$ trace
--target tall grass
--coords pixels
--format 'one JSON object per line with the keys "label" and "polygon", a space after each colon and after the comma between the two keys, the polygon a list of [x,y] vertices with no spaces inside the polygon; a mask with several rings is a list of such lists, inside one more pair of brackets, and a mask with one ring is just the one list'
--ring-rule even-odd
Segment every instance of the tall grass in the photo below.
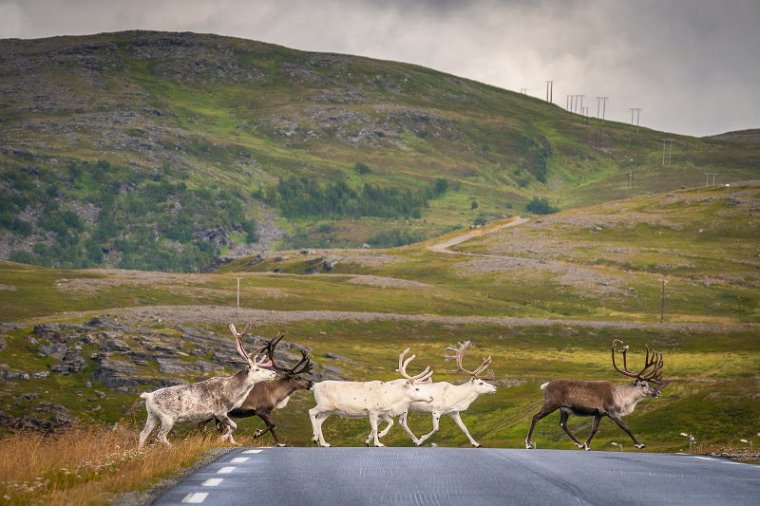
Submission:
{"label": "tall grass", "polygon": [[18,433],[0,438],[0,504],[27,505],[109,504],[122,492],[145,490],[160,479],[173,475],[199,461],[210,449],[219,445],[216,439],[205,439],[200,435],[194,434],[175,440],[171,449],[158,445],[137,451],[136,431],[116,426],[112,429],[100,427],[81,427],[53,435],[45,435],[34,433]]}

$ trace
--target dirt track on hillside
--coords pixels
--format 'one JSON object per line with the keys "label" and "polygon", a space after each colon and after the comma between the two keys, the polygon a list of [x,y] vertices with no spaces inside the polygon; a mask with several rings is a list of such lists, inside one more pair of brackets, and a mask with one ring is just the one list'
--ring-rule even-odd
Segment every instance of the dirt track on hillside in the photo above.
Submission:
{"label": "dirt track on hillside", "polygon": [[204,324],[227,324],[231,322],[247,322],[255,324],[286,324],[304,321],[336,321],[359,322],[384,321],[415,322],[424,324],[435,323],[450,325],[491,324],[509,328],[558,325],[572,327],[624,329],[692,331],[698,332],[760,328],[758,324],[686,323],[656,323],[604,320],[595,321],[585,320],[501,317],[491,316],[448,316],[429,314],[410,315],[390,313],[338,311],[281,311],[253,309],[206,305],[204,306],[147,306],[127,308],[114,308],[104,311],[60,313],[44,319],[54,321],[87,319],[99,315],[132,324],[154,325],[158,324],[170,326],[202,322]]}

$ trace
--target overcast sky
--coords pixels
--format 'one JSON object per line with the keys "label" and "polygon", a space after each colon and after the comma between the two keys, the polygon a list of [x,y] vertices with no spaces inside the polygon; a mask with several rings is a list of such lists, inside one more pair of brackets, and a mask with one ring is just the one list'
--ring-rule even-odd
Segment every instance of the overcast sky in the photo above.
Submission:
{"label": "overcast sky", "polygon": [[676,133],[701,136],[760,126],[760,0],[153,0],[0,0],[0,38],[33,38],[138,29],[184,31],[221,34],[274,43],[298,49],[344,53],[414,63],[517,91],[525,88],[530,95],[545,98],[546,80],[554,80],[553,101],[564,108],[569,94],[582,95],[592,117],[597,113],[597,96],[608,96],[606,118],[630,123],[632,107],[641,107],[640,125]]}

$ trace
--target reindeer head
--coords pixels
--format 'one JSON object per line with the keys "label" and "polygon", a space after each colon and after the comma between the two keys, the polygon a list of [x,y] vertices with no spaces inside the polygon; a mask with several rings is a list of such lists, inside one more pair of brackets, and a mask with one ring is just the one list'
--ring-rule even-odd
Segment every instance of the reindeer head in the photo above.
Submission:
{"label": "reindeer head", "polygon": [[239,355],[246,361],[247,367],[247,374],[250,381],[255,382],[265,381],[274,379],[276,375],[275,371],[263,368],[272,366],[272,362],[264,355],[260,357],[258,354],[254,356],[245,352],[243,347],[242,338],[252,326],[248,323],[242,332],[238,332],[234,324],[229,324],[228,327],[236,339],[236,349]]}
{"label": "reindeer head", "polygon": [[[627,352],[629,348],[623,341],[616,339],[612,341],[612,362],[615,369],[622,374],[636,379],[630,384],[639,390],[639,398],[649,397],[656,398],[661,395],[661,390],[669,383],[662,379],[662,368],[664,364],[663,358],[661,353],[654,351],[650,351],[649,346],[645,346],[646,354],[644,367],[638,372],[630,371],[627,365]],[[623,368],[618,367],[615,359],[616,353],[621,353],[623,357]]]}
{"label": "reindeer head", "polygon": [[406,369],[410,362],[416,358],[415,354],[405,359],[406,354],[410,351],[407,347],[399,356],[399,366],[397,370],[406,380],[405,385],[410,399],[415,402],[432,402],[433,398],[424,387],[424,384],[428,384],[433,372],[428,365],[422,373],[411,377],[407,372]]}
{"label": "reindeer head", "polygon": [[272,363],[272,367],[276,370],[284,373],[283,379],[295,381],[297,387],[309,390],[313,385],[313,380],[300,376],[303,375],[310,375],[313,365],[311,361],[308,357],[308,353],[301,348],[299,350],[302,356],[301,360],[294,366],[290,368],[282,367],[277,364],[275,356],[275,349],[284,336],[284,334],[273,340],[265,340],[265,346],[259,351],[264,352],[269,356]]}
{"label": "reindeer head", "polygon": [[484,359],[480,366],[473,371],[464,369],[462,363],[464,355],[471,345],[471,341],[459,342],[457,347],[449,347],[446,349],[454,354],[445,356],[445,360],[456,360],[457,370],[470,375],[469,381],[476,392],[480,394],[489,393],[493,393],[497,390],[494,385],[488,383],[483,379],[493,379],[494,375],[493,371],[489,371],[486,377],[481,376],[484,371],[486,371],[493,361],[490,356]]}

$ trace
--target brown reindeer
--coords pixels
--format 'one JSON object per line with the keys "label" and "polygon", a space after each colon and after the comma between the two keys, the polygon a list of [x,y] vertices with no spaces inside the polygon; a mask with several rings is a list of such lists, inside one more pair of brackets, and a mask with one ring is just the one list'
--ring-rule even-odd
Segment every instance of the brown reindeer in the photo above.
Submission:
{"label": "brown reindeer", "polygon": [[[284,408],[287,404],[292,394],[298,390],[309,390],[313,384],[311,380],[301,376],[311,373],[312,365],[307,353],[301,350],[302,358],[295,366],[288,368],[279,366],[274,357],[276,347],[284,336],[280,337],[274,340],[266,340],[261,352],[265,350],[275,370],[285,373],[283,377],[278,379],[257,383],[258,389],[255,385],[242,404],[228,413],[229,417],[238,419],[257,416],[267,425],[266,429],[257,429],[252,436],[256,439],[270,431],[277,446],[286,446],[280,442],[275,430],[275,426],[270,417],[273,410]],[[217,420],[217,428],[221,424]]]}
{"label": "brown reindeer", "polygon": [[[637,403],[647,397],[657,398],[668,382],[661,380],[663,363],[662,354],[654,351],[650,352],[647,344],[646,349],[645,366],[638,372],[629,371],[627,364],[627,355],[628,347],[622,341],[615,339],[612,343],[612,365],[618,372],[636,379],[631,383],[624,385],[618,385],[603,381],[585,381],[563,380],[551,381],[540,386],[544,391],[544,403],[540,411],[534,416],[524,444],[529,449],[534,447],[531,437],[537,422],[556,410],[561,409],[560,426],[579,448],[590,450],[590,443],[597,430],[601,418],[607,416],[617,424],[633,441],[637,448],[645,448],[646,444],[640,443],[620,418],[633,412]],[[567,428],[567,420],[571,414],[578,416],[594,416],[591,432],[583,445]],[[618,352],[623,354],[623,369],[619,368],[614,358]]]}

